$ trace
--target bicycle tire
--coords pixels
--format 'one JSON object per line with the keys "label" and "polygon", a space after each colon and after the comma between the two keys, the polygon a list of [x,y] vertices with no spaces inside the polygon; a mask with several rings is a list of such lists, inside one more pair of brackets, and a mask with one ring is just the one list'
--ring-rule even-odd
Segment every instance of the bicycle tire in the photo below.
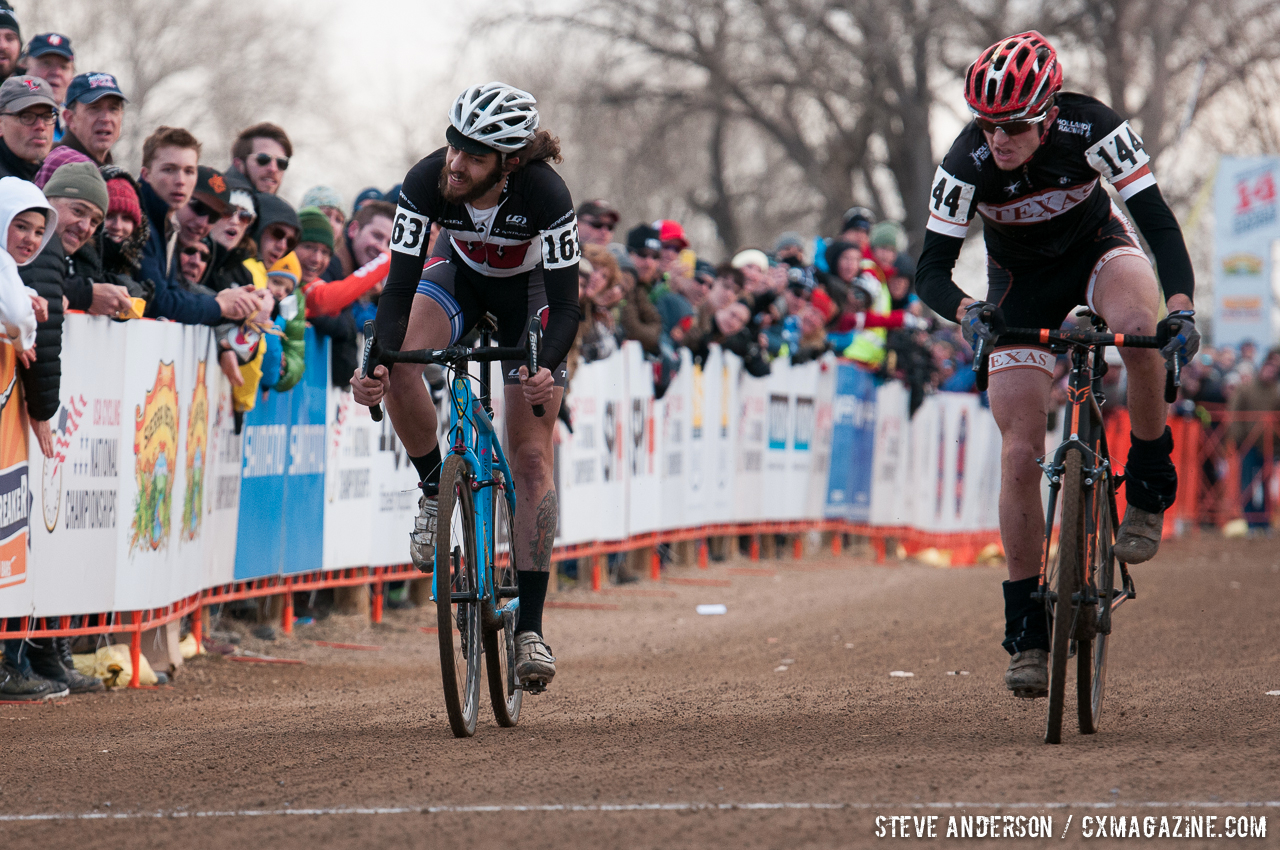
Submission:
{"label": "bicycle tire", "polygon": [[1050,630],[1048,714],[1045,735],[1046,744],[1060,744],[1066,690],[1066,679],[1074,632],[1073,626],[1075,607],[1071,600],[1079,587],[1079,577],[1084,540],[1084,494],[1082,486],[1082,455],[1076,448],[1066,451],[1058,501],[1061,506],[1058,554],[1051,588],[1056,592],[1056,601],[1046,599]]}
{"label": "bicycle tire", "polygon": [[[494,557],[490,572],[492,584],[491,602],[485,605],[483,644],[490,700],[496,721],[501,727],[513,727],[517,725],[522,703],[523,691],[516,680],[514,671],[516,610],[507,611],[502,617],[498,617],[496,609],[500,609],[506,600],[499,593],[504,588],[509,591],[517,587],[516,574],[518,560],[514,540],[514,521],[506,496],[508,484],[504,480],[490,490],[494,500]],[[495,478],[501,479],[501,473],[495,473]]]}
{"label": "bicycle tire", "polygon": [[1094,734],[1098,731],[1104,696],[1112,595],[1115,572],[1115,559],[1113,549],[1115,529],[1112,519],[1113,494],[1110,480],[1105,478],[1095,485],[1090,502],[1089,557],[1091,581],[1097,602],[1081,611],[1081,618],[1088,617],[1093,628],[1089,640],[1079,640],[1077,655],[1077,712],[1081,734]]}
{"label": "bicycle tire", "polygon": [[[478,586],[474,510],[468,470],[462,457],[452,453],[442,465],[438,506],[436,552],[437,622],[444,696],[450,726],[455,737],[470,737],[475,733],[479,701],[481,634],[479,601],[452,601],[452,592],[475,593]],[[447,571],[441,572],[442,555],[449,567]],[[455,640],[455,624],[459,633]]]}

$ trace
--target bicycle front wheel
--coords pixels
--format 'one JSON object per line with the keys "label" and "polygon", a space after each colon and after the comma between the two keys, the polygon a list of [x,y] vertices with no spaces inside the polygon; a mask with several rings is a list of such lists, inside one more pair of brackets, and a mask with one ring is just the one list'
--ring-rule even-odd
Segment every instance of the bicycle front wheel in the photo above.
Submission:
{"label": "bicycle front wheel", "polygon": [[1114,534],[1112,507],[1114,498],[1109,479],[1104,478],[1095,485],[1089,499],[1088,560],[1090,578],[1086,588],[1096,591],[1096,597],[1081,607],[1081,621],[1091,626],[1091,635],[1079,641],[1077,656],[1077,705],[1080,731],[1084,734],[1097,733],[1102,708],[1105,682],[1108,640],[1111,627],[1111,609],[1115,575]]}
{"label": "bicycle front wheel", "polygon": [[481,640],[481,605],[477,572],[475,516],[468,468],[460,455],[450,455],[442,465],[438,506],[435,586],[436,590],[437,622],[444,696],[451,729],[456,737],[472,737],[476,728],[479,700]]}
{"label": "bicycle front wheel", "polygon": [[514,541],[514,520],[507,498],[509,483],[497,472],[494,477],[502,480],[491,491],[494,502],[494,559],[490,571],[493,586],[490,600],[484,607],[484,650],[490,699],[497,723],[504,727],[513,727],[517,724],[521,708],[523,692],[515,676],[515,628],[519,608],[508,604],[517,598],[518,590],[516,578],[518,555]]}
{"label": "bicycle front wheel", "polygon": [[1047,577],[1050,592],[1045,601],[1050,630],[1048,714],[1044,741],[1049,744],[1060,744],[1065,699],[1068,662],[1074,648],[1074,624],[1076,607],[1072,598],[1079,591],[1081,567],[1085,546],[1084,493],[1082,483],[1083,456],[1076,448],[1066,452],[1058,501],[1061,506],[1059,541],[1057,558]]}

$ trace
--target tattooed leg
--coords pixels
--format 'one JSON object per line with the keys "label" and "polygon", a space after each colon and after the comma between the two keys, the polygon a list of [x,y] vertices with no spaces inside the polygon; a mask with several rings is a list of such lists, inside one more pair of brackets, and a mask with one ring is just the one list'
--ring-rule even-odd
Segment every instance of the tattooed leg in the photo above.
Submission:
{"label": "tattooed leg", "polygon": [[517,554],[517,575],[520,603],[516,634],[531,631],[542,636],[542,613],[550,575],[552,551],[558,524],[558,502],[554,478],[553,430],[562,393],[558,389],[554,403],[546,405],[546,415],[540,418],[534,416],[519,386],[507,386],[506,390],[507,432],[510,462],[515,480],[517,507],[512,551]]}

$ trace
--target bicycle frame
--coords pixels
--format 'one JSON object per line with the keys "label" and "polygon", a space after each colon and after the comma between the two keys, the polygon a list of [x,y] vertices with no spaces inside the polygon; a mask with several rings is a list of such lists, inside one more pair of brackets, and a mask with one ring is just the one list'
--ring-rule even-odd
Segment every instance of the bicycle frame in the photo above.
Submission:
{"label": "bicycle frame", "polygon": [[[469,370],[455,369],[450,384],[450,400],[453,420],[449,430],[450,452],[462,456],[467,466],[474,500],[477,531],[477,591],[452,594],[452,598],[461,601],[490,601],[492,587],[491,572],[496,566],[499,554],[496,549],[494,494],[499,481],[494,475],[495,470],[502,476],[503,492],[513,517],[517,508],[512,474],[492,421],[491,386],[492,362],[480,362],[480,393],[478,397],[472,393]],[[449,570],[440,568],[441,553],[437,551],[432,580],[432,600],[441,592],[440,577],[449,575]],[[505,604],[492,599],[498,617],[518,610],[519,600],[514,594]],[[488,348],[492,341],[492,331],[482,329],[479,348]],[[508,541],[509,548],[515,541]]]}
{"label": "bicycle frame", "polygon": [[[1063,425],[1063,440],[1056,449],[1050,463],[1039,462],[1049,482],[1049,496],[1046,513],[1044,543],[1040,572],[1040,594],[1052,593],[1048,573],[1056,510],[1068,451],[1075,448],[1085,460],[1083,480],[1086,494],[1095,500],[1101,495],[1105,497],[1113,530],[1120,527],[1116,499],[1117,481],[1111,466],[1101,408],[1106,396],[1102,389],[1102,378],[1107,370],[1103,346],[1070,346],[1072,365],[1067,386],[1068,408]],[[1126,566],[1118,561],[1125,591],[1113,596],[1107,615],[1135,594]],[[1085,594],[1096,594],[1097,588],[1093,559],[1089,557],[1084,565],[1081,588]],[[1086,531],[1090,538],[1086,551],[1092,553],[1097,545],[1091,541],[1098,532],[1096,516],[1091,509],[1085,513]]]}

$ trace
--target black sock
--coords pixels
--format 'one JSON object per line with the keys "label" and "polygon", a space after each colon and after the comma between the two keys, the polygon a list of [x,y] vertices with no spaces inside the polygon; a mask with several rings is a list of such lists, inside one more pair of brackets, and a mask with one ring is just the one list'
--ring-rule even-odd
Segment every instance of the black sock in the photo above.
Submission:
{"label": "black sock", "polygon": [[419,457],[409,456],[410,461],[417,471],[421,482],[434,486],[434,490],[438,490],[442,460],[442,455],[438,444],[425,455]]}
{"label": "black sock", "polygon": [[1164,432],[1157,440],[1140,440],[1130,433],[1131,444],[1125,469],[1125,488],[1127,501],[1138,508],[1153,513],[1163,512],[1174,503],[1177,493],[1177,471],[1171,460],[1171,453],[1174,447],[1170,429],[1167,425]]}
{"label": "black sock", "polygon": [[532,631],[542,636],[542,614],[550,576],[549,572],[517,570],[517,583],[519,595],[519,613],[516,628],[516,634],[525,631]]}
{"label": "black sock", "polygon": [[1005,604],[1006,632],[1002,645],[1010,655],[1032,649],[1049,649],[1048,628],[1044,601],[1031,599],[1031,595],[1039,587],[1039,575],[1020,580],[1002,582]]}

